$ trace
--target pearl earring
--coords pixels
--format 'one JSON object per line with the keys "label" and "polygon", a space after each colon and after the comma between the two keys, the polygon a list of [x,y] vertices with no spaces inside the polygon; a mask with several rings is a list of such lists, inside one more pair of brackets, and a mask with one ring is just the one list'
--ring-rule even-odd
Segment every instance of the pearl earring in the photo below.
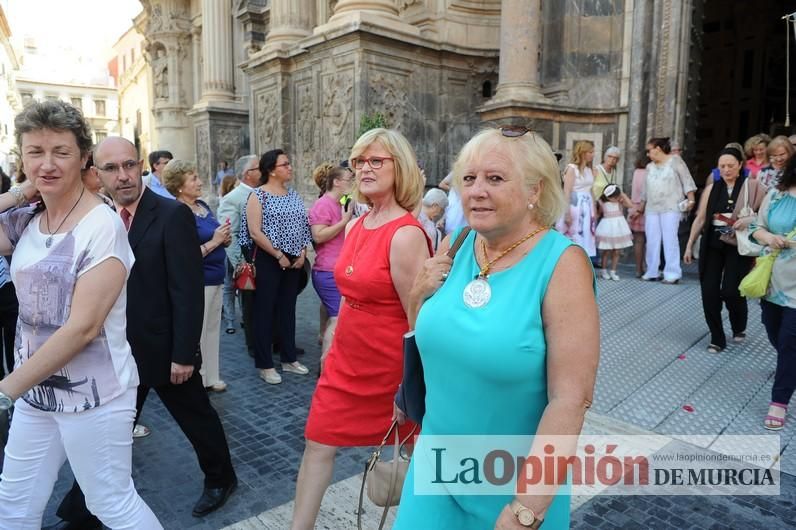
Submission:
{"label": "pearl earring", "polygon": [[528,209],[531,210],[534,208],[534,204],[533,203],[529,203],[528,205]]}

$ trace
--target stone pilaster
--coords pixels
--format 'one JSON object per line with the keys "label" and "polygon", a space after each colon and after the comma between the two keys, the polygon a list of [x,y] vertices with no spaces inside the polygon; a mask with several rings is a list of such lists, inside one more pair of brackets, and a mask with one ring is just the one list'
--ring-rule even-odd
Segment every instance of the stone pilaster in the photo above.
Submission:
{"label": "stone pilaster", "polygon": [[541,0],[502,0],[501,14],[499,82],[494,100],[502,102],[514,101],[521,102],[549,102],[540,91],[539,74],[539,62],[541,43],[541,23],[542,17]]}
{"label": "stone pilaster", "polygon": [[313,0],[271,0],[270,29],[266,38],[265,49],[272,49],[286,48],[299,40],[312,34],[312,30],[315,22],[314,17],[315,6]]}
{"label": "stone pilaster", "polygon": [[143,32],[146,40],[145,59],[152,72],[152,108],[155,132],[152,148],[171,150],[177,158],[190,159],[195,156],[195,145],[193,139],[193,128],[187,114],[193,103],[193,52],[191,42],[189,4],[184,0],[142,0],[146,15],[142,23]]}
{"label": "stone pilaster", "polygon": [[202,36],[201,40],[203,61],[202,66],[202,99],[206,101],[211,100],[231,100],[234,96],[234,81],[232,69],[233,52],[232,47],[232,33],[231,0],[202,0]]}
{"label": "stone pilaster", "polygon": [[[421,35],[420,28],[408,23],[399,14],[398,0],[339,0],[335,5],[333,14],[326,24],[315,27],[314,35],[337,35],[356,30],[374,31],[386,36],[417,37]],[[406,0],[402,0],[403,4],[407,4]]]}
{"label": "stone pilaster", "polygon": [[398,17],[398,9],[395,0],[341,0],[335,5],[334,14],[331,20],[334,20],[334,17],[340,17],[348,13],[363,11],[378,14],[384,16]]}

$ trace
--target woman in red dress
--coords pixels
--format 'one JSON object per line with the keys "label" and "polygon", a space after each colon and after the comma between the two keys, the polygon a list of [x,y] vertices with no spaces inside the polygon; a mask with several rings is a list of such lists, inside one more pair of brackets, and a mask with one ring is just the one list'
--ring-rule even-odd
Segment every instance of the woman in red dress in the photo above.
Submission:
{"label": "woman in red dress", "polygon": [[[352,149],[350,166],[356,170],[354,200],[369,204],[372,209],[349,226],[344,245],[334,271],[335,279],[343,298],[334,337],[312,400],[305,432],[306,446],[298,476],[292,529],[313,529],[323,496],[331,480],[337,448],[378,445],[392,421],[394,395],[402,377],[402,336],[409,330],[405,309],[412,282],[431,252],[430,243],[422,227],[411,213],[419,205],[423,190],[423,183],[414,152],[405,137],[393,130],[374,129],[361,136]],[[401,428],[401,435],[407,436],[413,427],[408,420]]]}

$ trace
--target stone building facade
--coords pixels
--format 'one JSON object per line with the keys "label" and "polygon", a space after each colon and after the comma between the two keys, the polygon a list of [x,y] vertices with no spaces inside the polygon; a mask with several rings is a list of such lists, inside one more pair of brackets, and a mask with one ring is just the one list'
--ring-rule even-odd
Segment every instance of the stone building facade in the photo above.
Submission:
{"label": "stone building facade", "polygon": [[16,170],[17,158],[15,154],[15,144],[13,120],[15,115],[22,110],[22,102],[16,84],[16,80],[19,70],[19,61],[11,42],[11,32],[2,3],[0,6],[0,166],[6,174],[11,174]]}
{"label": "stone building facade", "polygon": [[[409,136],[433,183],[445,176],[462,144],[480,127],[505,123],[530,125],[567,157],[575,140],[588,139],[594,141],[599,155],[608,145],[618,145],[626,154],[622,163],[626,180],[632,172],[632,158],[643,152],[647,137],[670,136],[684,145],[686,160],[698,165],[700,149],[707,153],[719,143],[773,124],[757,116],[746,127],[713,131],[701,109],[709,107],[700,75],[710,25],[727,23],[726,4],[719,0],[143,0],[139,27],[145,39],[145,56],[151,70],[154,97],[152,108],[157,148],[169,148],[180,156],[195,156],[203,176],[209,176],[220,160],[281,146],[292,155],[301,191],[310,192],[309,173],[318,162],[345,158],[355,140],[362,117],[382,112],[390,125]],[[761,1],[755,12],[769,15],[783,2]],[[700,148],[699,131],[712,131],[710,149]],[[743,13],[730,10],[739,25],[747,22]],[[733,54],[744,54],[744,43],[736,43]]]}

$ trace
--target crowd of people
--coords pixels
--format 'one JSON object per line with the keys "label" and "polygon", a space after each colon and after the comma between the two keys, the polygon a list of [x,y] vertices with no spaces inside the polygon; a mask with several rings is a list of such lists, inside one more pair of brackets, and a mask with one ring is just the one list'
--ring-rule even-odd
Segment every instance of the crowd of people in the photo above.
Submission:
{"label": "crowd of people", "polygon": [[[262,382],[276,386],[286,376],[309,376],[296,343],[296,301],[303,288],[311,284],[320,299],[318,341],[322,345],[321,368],[305,426],[306,446],[298,473],[292,529],[313,529],[340,447],[378,445],[395,420],[401,439],[419,429],[393,402],[402,378],[403,336],[414,333],[424,371],[426,409],[417,448],[432,434],[578,434],[591,401],[599,355],[599,326],[594,265],[604,281],[618,281],[621,252],[632,247],[637,278],[674,285],[682,279],[679,223],[695,209],[683,260],[698,259],[702,299],[712,354],[728,347],[721,316],[722,304],[729,310],[733,343],[745,340],[749,309],[737,287],[755,260],[738,252],[738,238],[746,237],[776,255],[770,288],[762,303],[763,324],[779,356],[765,428],[782,429],[796,382],[796,250],[796,158],[789,138],[760,135],[722,149],[697,204],[697,184],[669,138],[651,138],[633,173],[630,195],[621,189],[620,150],[611,145],[597,165],[592,141],[576,141],[563,172],[547,141],[524,127],[485,128],[466,143],[440,187],[428,187],[410,142],[398,131],[378,128],[361,135],[346,161],[320,164],[311,175],[319,193],[309,210],[293,184],[295,177],[289,154],[278,148],[219,165],[209,191],[220,195],[217,212],[212,210],[196,164],[162,149],[148,154],[148,175],[133,143],[113,136],[92,147],[88,126],[78,110],[61,101],[32,102],[14,121],[26,181],[0,194],[0,250],[12,256],[10,270],[0,258],[0,296],[16,285],[17,308],[0,315],[8,374],[0,380],[0,412],[15,406],[0,488],[0,527],[37,528],[61,464],[69,459],[76,481],[57,513],[74,528],[162,528],[153,513],[137,494],[131,476],[132,439],[152,432],[138,421],[149,389],[155,390],[194,448],[206,480],[193,512],[198,518],[222,507],[237,485],[224,430],[207,394],[227,390],[219,351],[220,333],[237,333],[240,311],[247,350]],[[404,487],[395,527],[518,528],[544,520],[544,528],[569,528],[568,490],[556,487],[537,495],[424,496]],[[406,481],[428,474],[429,460],[413,457]],[[22,349],[8,344],[8,320],[18,321]],[[254,270],[251,286],[235,287],[245,270]]]}

